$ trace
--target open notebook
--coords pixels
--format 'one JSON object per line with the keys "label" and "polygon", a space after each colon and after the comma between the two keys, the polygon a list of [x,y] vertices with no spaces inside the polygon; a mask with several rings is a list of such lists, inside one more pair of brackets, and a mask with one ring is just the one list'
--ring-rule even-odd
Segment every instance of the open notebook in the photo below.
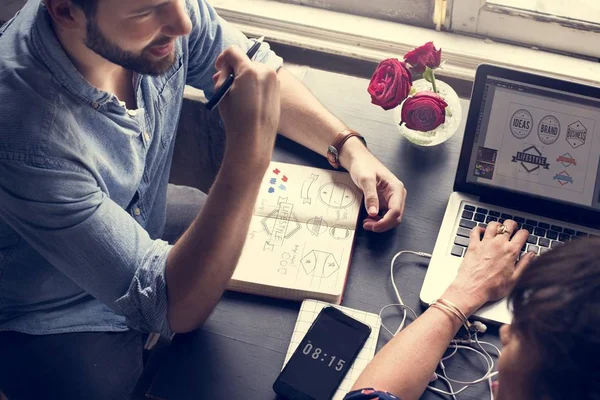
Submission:
{"label": "open notebook", "polygon": [[[333,305],[346,314],[370,326],[372,330],[370,335],[348,372],[340,384],[332,400],[342,400],[352,387],[352,386],[364,369],[374,356],[380,331],[381,319],[377,314],[362,311],[338,305]],[[286,355],[283,368],[287,363],[321,310],[330,304],[323,302],[310,299],[303,301],[299,314]]]}
{"label": "open notebook", "polygon": [[272,162],[263,179],[244,248],[236,270],[227,288],[231,290],[299,301],[308,298],[313,298],[337,304],[341,301],[350,262],[357,220],[362,204],[362,193],[353,183],[348,173],[277,162]]}

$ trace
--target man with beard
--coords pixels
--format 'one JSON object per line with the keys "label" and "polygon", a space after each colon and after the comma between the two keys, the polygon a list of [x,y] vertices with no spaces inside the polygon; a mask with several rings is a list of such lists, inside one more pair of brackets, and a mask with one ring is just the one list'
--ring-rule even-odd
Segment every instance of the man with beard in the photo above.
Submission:
{"label": "man with beard", "polygon": [[[332,143],[348,138],[330,162],[344,166],[364,193],[368,215],[362,227],[379,233],[400,224],[406,192],[401,182],[368,151],[356,134],[350,133],[344,124],[325,110],[303,85],[281,67],[282,61],[264,43],[253,61],[243,53],[253,43],[222,20],[205,0],[44,0],[29,0],[19,14],[0,28],[0,336],[0,388],[11,399],[46,398],[127,399],[141,371],[143,333],[156,332],[166,336],[199,328],[214,308],[234,270],[246,236],[254,201],[271,156],[277,131],[325,156]],[[222,166],[208,196],[194,189],[167,184],[184,87],[186,83],[212,94],[232,72],[236,78],[231,90],[219,107],[227,140]]]}

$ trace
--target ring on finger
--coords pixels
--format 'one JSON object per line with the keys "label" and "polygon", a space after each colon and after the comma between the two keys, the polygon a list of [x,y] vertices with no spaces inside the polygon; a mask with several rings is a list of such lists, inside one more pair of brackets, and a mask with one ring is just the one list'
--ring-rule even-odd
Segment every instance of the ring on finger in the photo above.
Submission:
{"label": "ring on finger", "polygon": [[512,231],[511,233],[508,228],[503,224],[502,224],[498,226],[496,232],[498,235],[506,233],[507,234],[512,235]]}

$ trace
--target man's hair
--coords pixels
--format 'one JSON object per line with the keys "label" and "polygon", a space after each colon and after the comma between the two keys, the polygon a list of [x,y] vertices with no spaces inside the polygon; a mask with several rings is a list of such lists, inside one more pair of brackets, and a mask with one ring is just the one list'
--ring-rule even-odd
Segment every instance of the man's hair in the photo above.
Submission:
{"label": "man's hair", "polygon": [[89,18],[94,16],[97,8],[98,0],[71,0],[73,4],[74,4],[83,10],[85,15]]}
{"label": "man's hair", "polygon": [[513,308],[514,318],[512,326],[517,334],[524,338],[525,342],[536,350],[536,368],[532,389],[552,399],[599,400],[600,394],[600,239],[576,239],[537,258],[527,267],[511,292],[509,300]]}

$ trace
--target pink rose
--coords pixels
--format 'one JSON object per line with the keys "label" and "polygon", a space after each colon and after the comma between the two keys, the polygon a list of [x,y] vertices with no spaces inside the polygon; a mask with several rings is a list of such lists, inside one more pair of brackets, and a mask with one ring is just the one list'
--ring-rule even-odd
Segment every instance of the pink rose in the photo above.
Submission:
{"label": "pink rose", "polygon": [[373,73],[368,89],[373,104],[378,105],[385,110],[391,109],[402,103],[407,97],[412,86],[412,76],[405,63],[401,62],[396,59],[386,59],[381,62]]}
{"label": "pink rose", "polygon": [[413,72],[418,73],[423,73],[427,67],[432,68],[436,68],[440,66],[442,49],[436,50],[433,42],[429,42],[409,52],[404,56],[405,62],[411,65]]}
{"label": "pink rose", "polygon": [[419,92],[405,101],[402,107],[401,116],[402,120],[400,124],[404,123],[408,129],[426,132],[434,129],[445,122],[445,110],[448,105],[439,95],[433,92],[423,91],[425,92]]}

